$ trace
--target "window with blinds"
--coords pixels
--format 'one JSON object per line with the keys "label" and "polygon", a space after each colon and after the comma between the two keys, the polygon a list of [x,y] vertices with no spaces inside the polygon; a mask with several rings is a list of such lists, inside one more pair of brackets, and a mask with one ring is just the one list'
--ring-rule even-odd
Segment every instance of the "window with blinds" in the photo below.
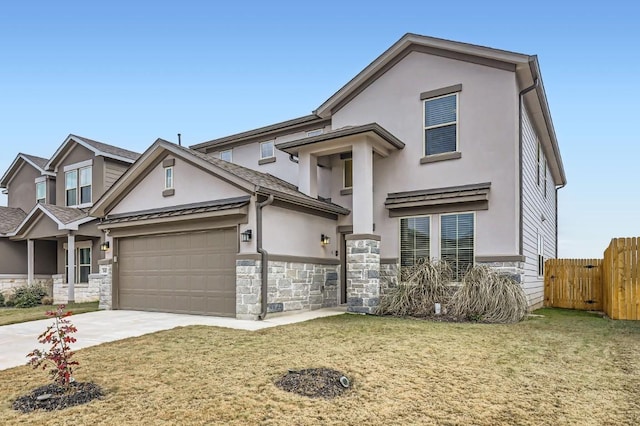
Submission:
{"label": "window with blinds", "polygon": [[400,237],[401,235],[400,247],[401,251],[400,255],[401,267],[413,266],[419,259],[424,258],[430,259],[430,217],[426,216],[424,217],[416,217],[402,218],[400,221]]}
{"label": "window with blinds", "polygon": [[457,149],[457,139],[458,93],[425,100],[424,106],[425,120],[424,124],[425,150],[425,156],[450,152],[455,152]]}
{"label": "window with blinds", "polygon": [[470,266],[474,265],[474,240],[475,236],[474,227],[474,213],[465,213],[461,214],[453,214],[443,215],[440,217],[441,225],[440,241],[441,247],[441,259],[449,263],[453,270],[455,279],[460,281]]}

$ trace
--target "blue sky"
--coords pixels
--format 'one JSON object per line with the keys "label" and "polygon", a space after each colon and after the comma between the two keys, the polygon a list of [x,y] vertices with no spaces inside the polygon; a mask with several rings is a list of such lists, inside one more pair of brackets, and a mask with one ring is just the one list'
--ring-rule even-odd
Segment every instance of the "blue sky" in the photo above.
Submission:
{"label": "blue sky", "polygon": [[200,2],[184,0],[179,2],[77,2],[11,2],[4,4],[0,16],[0,170],[6,170],[18,151],[49,157],[70,132],[142,152],[158,137],[175,141],[179,131],[187,145],[311,113],[319,105],[406,32],[411,32],[538,55],[569,184],[560,191],[560,257],[600,257],[612,236],[640,236],[640,138],[637,131],[640,65],[640,6],[631,2],[456,2],[454,11],[451,3],[422,1],[374,2]]}

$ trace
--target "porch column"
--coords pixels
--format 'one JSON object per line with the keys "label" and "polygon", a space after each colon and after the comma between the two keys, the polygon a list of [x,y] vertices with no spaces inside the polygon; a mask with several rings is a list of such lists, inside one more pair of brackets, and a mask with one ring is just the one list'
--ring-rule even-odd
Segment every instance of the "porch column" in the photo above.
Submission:
{"label": "porch column", "polygon": [[353,234],[373,234],[373,157],[372,144],[368,139],[353,145],[352,151],[353,163],[353,201],[352,205],[353,223]]}
{"label": "porch column", "polygon": [[300,151],[298,157],[299,161],[298,168],[299,176],[298,181],[299,191],[313,198],[317,198],[318,194],[317,187],[317,157],[307,152]]}
{"label": "porch column", "polygon": [[27,243],[27,281],[29,285],[33,284],[34,280],[34,241],[28,238]]}
{"label": "porch column", "polygon": [[74,287],[75,283],[75,237],[71,232],[68,235],[67,247],[68,267],[68,303],[73,303],[75,300],[75,291]]}

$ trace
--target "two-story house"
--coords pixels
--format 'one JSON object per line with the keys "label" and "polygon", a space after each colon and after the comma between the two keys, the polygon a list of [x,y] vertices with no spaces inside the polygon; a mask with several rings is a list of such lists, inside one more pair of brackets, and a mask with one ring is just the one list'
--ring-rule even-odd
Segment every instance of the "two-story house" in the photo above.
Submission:
{"label": "two-story house", "polygon": [[523,286],[531,307],[542,306],[544,259],[557,256],[557,189],[567,183],[536,57],[408,33],[309,115],[186,148],[158,139],[91,209],[110,244],[101,300],[102,307],[223,315],[245,318],[263,318],[268,313],[346,304],[351,312],[374,312],[381,294],[397,282],[400,269],[426,257],[450,261],[459,279],[470,265],[484,263],[513,275]]}
{"label": "two-story house", "polygon": [[97,229],[97,220],[87,214],[93,204],[122,174],[138,158],[139,154],[110,145],[73,135],[69,135],[50,159],[22,154],[18,155],[0,181],[0,187],[5,189],[8,199],[8,207],[0,207],[0,282],[4,291],[16,286],[37,282],[50,286],[55,283],[54,302],[97,300],[98,294],[96,290],[89,291],[89,275],[98,272],[98,263],[105,255],[100,249],[103,233]]}

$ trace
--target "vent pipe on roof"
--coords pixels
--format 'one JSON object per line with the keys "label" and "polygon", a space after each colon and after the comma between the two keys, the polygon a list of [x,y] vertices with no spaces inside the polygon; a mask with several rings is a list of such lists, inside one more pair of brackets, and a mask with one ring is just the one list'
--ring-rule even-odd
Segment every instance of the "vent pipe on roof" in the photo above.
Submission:
{"label": "vent pipe on roof", "polygon": [[178,138],[178,145],[181,146],[181,133],[179,133],[177,134]]}

